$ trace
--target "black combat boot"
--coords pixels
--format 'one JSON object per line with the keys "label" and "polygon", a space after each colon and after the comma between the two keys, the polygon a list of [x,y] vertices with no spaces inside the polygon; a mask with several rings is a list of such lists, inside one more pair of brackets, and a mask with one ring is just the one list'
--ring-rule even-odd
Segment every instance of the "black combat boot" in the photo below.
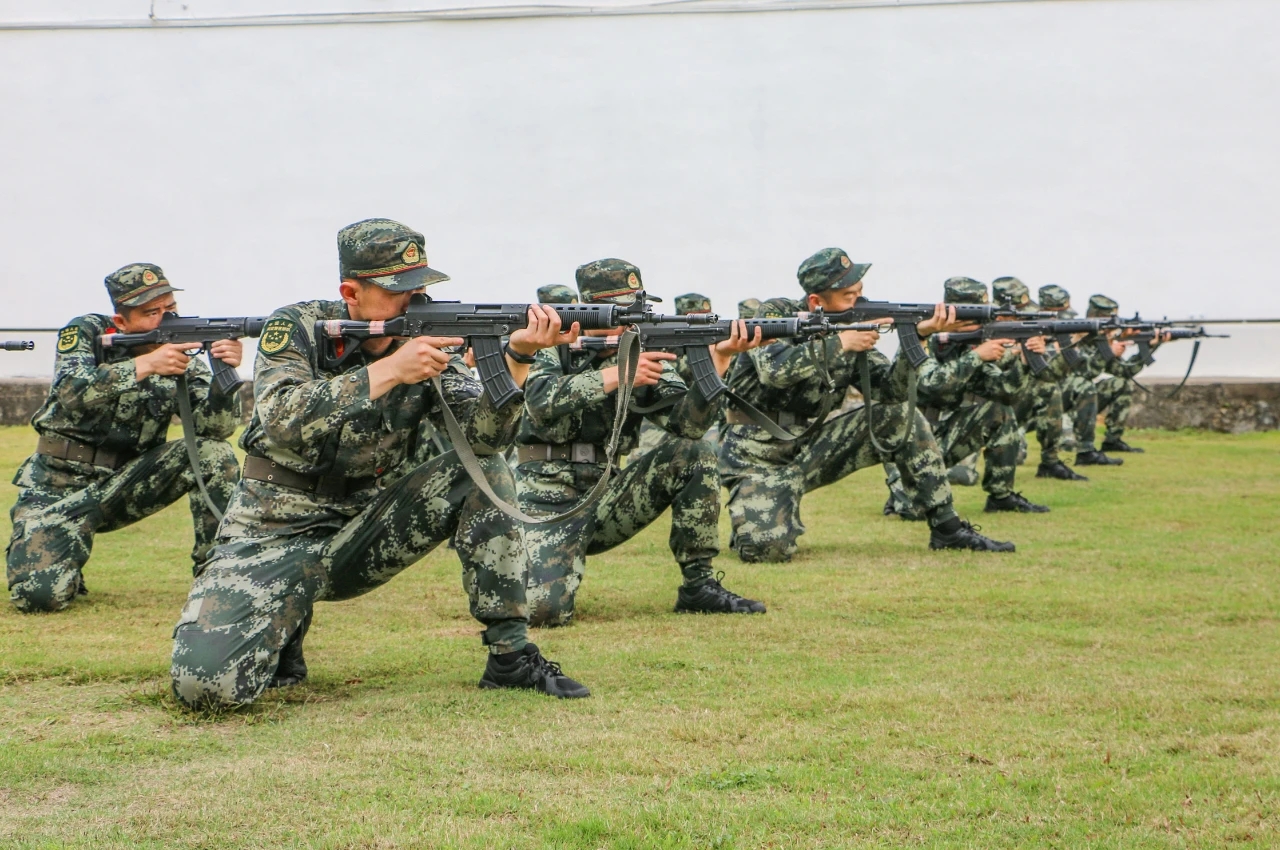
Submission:
{"label": "black combat boot", "polygon": [[998,499],[989,494],[984,511],[987,512],[1049,513],[1049,507],[1032,503],[1019,493],[1014,492],[1006,496]]}
{"label": "black combat boot", "polygon": [[500,655],[490,654],[479,687],[483,689],[531,689],[547,695],[563,699],[585,698],[591,694],[588,688],[563,674],[559,665],[544,658],[534,644],[529,643],[521,650]]}
{"label": "black combat boot", "polygon": [[1098,465],[1103,466],[1112,465],[1116,466],[1123,465],[1123,459],[1111,458],[1101,451],[1091,451],[1078,453],[1075,461],[1077,466],[1088,465]]}
{"label": "black combat boot", "polygon": [[725,573],[719,572],[716,576],[695,587],[681,586],[678,591],[677,601],[674,609],[675,613],[742,613],[747,614],[766,613],[766,606],[761,602],[745,598],[724,588],[720,581]]}
{"label": "black combat boot", "polygon": [[1037,478],[1051,478],[1070,481],[1087,481],[1088,478],[1077,473],[1060,460],[1050,464],[1041,463],[1038,468],[1036,475]]}
{"label": "black combat boot", "polygon": [[281,650],[279,663],[276,671],[267,686],[268,689],[289,687],[302,683],[307,677],[308,671],[303,652],[303,639],[305,631],[305,627],[295,632],[291,638]]}
{"label": "black combat boot", "polygon": [[1015,552],[1015,545],[1011,542],[1003,542],[995,541],[979,533],[981,528],[962,520],[956,520],[958,527],[951,531],[945,531],[941,526],[932,528],[929,546],[931,550],[955,549],[994,552]]}
{"label": "black combat boot", "polygon": [[1108,437],[1102,444],[1100,448],[1102,452],[1129,453],[1144,453],[1144,449],[1131,446],[1119,438],[1112,439]]}

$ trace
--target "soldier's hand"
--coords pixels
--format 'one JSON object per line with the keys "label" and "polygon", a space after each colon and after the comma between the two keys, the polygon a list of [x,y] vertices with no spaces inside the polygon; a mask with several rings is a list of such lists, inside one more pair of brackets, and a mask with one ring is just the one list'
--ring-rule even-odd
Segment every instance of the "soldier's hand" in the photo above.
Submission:
{"label": "soldier's hand", "polygon": [[762,330],[758,325],[754,330],[754,335],[748,333],[745,321],[739,319],[731,322],[729,338],[709,346],[713,364],[718,374],[722,377],[726,374],[736,355],[760,346],[763,342]]}
{"label": "soldier's hand", "polygon": [[1112,340],[1110,344],[1112,352],[1115,357],[1121,357],[1130,343],[1123,341],[1116,341]]}
{"label": "soldier's hand", "polygon": [[1012,340],[991,339],[984,341],[972,349],[979,359],[984,362],[993,362],[998,360],[1004,356],[1006,352],[1006,345],[1014,344]]}
{"label": "soldier's hand", "polygon": [[370,379],[370,398],[377,398],[397,384],[416,384],[438,376],[444,372],[452,356],[442,349],[465,344],[463,338],[452,338],[420,336],[410,338],[389,356],[373,363],[368,368]]}
{"label": "soldier's hand", "polygon": [[839,331],[838,335],[843,351],[863,352],[875,347],[880,337],[879,331]]}
{"label": "soldier's hand", "polygon": [[[674,353],[650,351],[645,351],[640,354],[634,386],[651,386],[657,384],[663,372],[663,361],[675,361],[678,357]],[[618,367],[614,366],[601,370],[605,393],[610,393],[616,390],[619,385]]]}
{"label": "soldier's hand", "polygon": [[241,364],[243,355],[243,344],[237,339],[216,340],[211,344],[210,352],[213,357],[222,361],[233,368],[237,367]]}
{"label": "soldier's hand", "polygon": [[954,305],[949,305],[941,302],[936,304],[933,316],[917,324],[917,333],[920,338],[924,338],[934,333],[943,332],[965,332],[976,330],[978,325],[972,322],[961,322],[956,319],[956,309]]}
{"label": "soldier's hand", "polygon": [[551,306],[543,304],[531,304],[528,310],[528,326],[512,332],[508,344],[512,351],[525,356],[531,356],[540,350],[562,344],[572,343],[577,340],[580,328],[576,322],[566,333],[561,334],[561,316]]}
{"label": "soldier's hand", "polygon": [[191,358],[185,351],[190,348],[190,344],[167,344],[159,346],[152,351],[135,358],[136,378],[140,381],[152,375],[176,376],[184,373]]}
{"label": "soldier's hand", "polygon": [[1034,337],[1026,341],[1026,346],[1027,350],[1041,355],[1045,354],[1047,346],[1047,340],[1043,337]]}

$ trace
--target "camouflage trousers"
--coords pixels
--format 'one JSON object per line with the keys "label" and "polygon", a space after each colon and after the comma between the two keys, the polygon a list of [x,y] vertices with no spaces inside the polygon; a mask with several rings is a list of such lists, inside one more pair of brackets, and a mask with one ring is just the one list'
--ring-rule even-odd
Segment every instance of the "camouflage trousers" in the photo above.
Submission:
{"label": "camouflage trousers", "polygon": [[[257,699],[274,676],[285,643],[303,636],[316,602],[351,599],[384,584],[452,536],[462,565],[462,582],[473,616],[486,626],[482,639],[495,654],[517,650],[526,644],[527,618],[525,597],[528,563],[518,524],[496,509],[475,487],[452,451],[418,466],[388,486],[361,491],[357,498],[326,504],[298,491],[246,479],[235,492],[217,547],[196,578],[175,630],[171,673],[175,696],[187,706],[248,704]],[[507,502],[515,499],[515,484],[504,458],[497,456],[480,459],[493,490]]]}
{"label": "camouflage trousers", "polygon": [[871,443],[866,408],[862,406],[829,420],[805,443],[776,441],[756,425],[729,425],[723,435],[719,455],[720,480],[730,491],[728,508],[732,525],[731,545],[743,561],[786,562],[798,549],[796,541],[806,531],[800,512],[802,495],[837,481],[858,470],[889,460],[900,468],[905,487],[913,502],[936,524],[956,516],[942,454],[928,420],[917,410],[911,440],[899,446],[906,421],[906,403],[874,405],[876,439],[893,452],[888,459],[880,456]]}
{"label": "camouflage trousers", "polygon": [[[182,441],[170,441],[147,452],[114,471],[34,454],[18,471],[13,482],[22,489],[11,512],[13,530],[7,553],[7,576],[11,602],[22,612],[54,611],[66,608],[83,588],[82,570],[90,556],[95,534],[121,529],[157,512],[187,494],[194,528],[193,563],[198,566],[207,557],[215,539],[218,523],[201,498]],[[222,510],[227,504],[239,477],[239,468],[231,445],[223,440],[199,438],[197,443],[203,477],[212,500]]]}
{"label": "camouflage trousers", "polygon": [[[655,447],[668,436],[669,432],[647,420],[642,421],[637,448],[629,454],[629,459],[633,459]],[[711,446],[714,453],[718,440],[719,425],[712,425],[701,438]]]}
{"label": "camouflage trousers", "polygon": [[[960,407],[933,427],[946,466],[958,464],[970,455],[981,451],[984,458],[984,471],[981,482],[982,489],[994,498],[1003,498],[1012,493],[1021,441],[1016,416],[1009,406],[989,401]],[[908,493],[896,464],[886,463],[887,482],[895,509],[900,513],[921,511],[920,507],[914,504]]]}
{"label": "camouflage trousers", "polygon": [[1040,448],[1040,463],[1046,465],[1052,465],[1060,460],[1059,454],[1063,437],[1063,426],[1062,421],[1064,408],[1062,387],[1057,382],[1035,381],[1018,399],[1013,409],[1017,422],[1029,432],[1034,429]]}
{"label": "camouflage trousers", "polygon": [[1112,376],[1096,382],[1090,382],[1081,377],[1075,377],[1069,391],[1066,395],[1077,441],[1077,452],[1095,451],[1097,420],[1098,413],[1105,411],[1106,435],[1107,440],[1122,440],[1131,407],[1135,386],[1132,380]]}
{"label": "camouflage trousers", "polygon": [[[575,593],[584,575],[586,556],[606,551],[635,536],[670,507],[672,515],[669,545],[687,585],[698,585],[712,575],[711,561],[719,554],[718,531],[720,492],[714,448],[704,440],[682,439],[658,428],[665,436],[647,451],[629,456],[627,465],[613,479],[597,505],[580,516],[549,525],[526,527],[525,537],[532,563],[528,594],[531,625],[565,625],[573,619]],[[580,500],[603,475],[604,465],[553,461],[531,461],[519,466],[518,479],[521,508],[534,516],[562,513]]]}

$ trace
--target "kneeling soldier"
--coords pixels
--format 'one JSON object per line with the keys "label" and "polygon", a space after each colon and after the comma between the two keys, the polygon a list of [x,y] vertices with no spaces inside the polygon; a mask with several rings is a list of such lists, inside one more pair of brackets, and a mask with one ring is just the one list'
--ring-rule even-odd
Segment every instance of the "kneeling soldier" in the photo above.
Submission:
{"label": "kneeling soldier", "polygon": [[[522,411],[518,399],[497,410],[459,356],[442,349],[463,344],[459,338],[367,339],[343,366],[328,364],[314,327],[318,320],[386,321],[404,313],[413,294],[448,277],[428,267],[422,234],[398,223],[375,218],[351,225],[338,232],[341,301],[307,301],[277,309],[263,328],[255,369],[255,411],[241,444],[248,454],[244,477],[229,506],[214,553],[196,579],[175,631],[171,681],[177,698],[188,706],[250,704],[267,688],[293,684],[306,676],[302,647],[316,601],[350,599],[386,583],[445,540],[454,539],[473,616],[486,626],[482,637],[490,652],[481,688],[528,688],[559,697],[585,697],[590,693],[527,643],[525,589],[529,566],[518,524],[485,499],[453,451],[415,466],[413,444],[424,416],[443,429],[443,403],[452,406],[496,494],[509,501],[515,498],[514,482],[501,452],[510,443]],[[548,306],[529,309],[529,327],[511,333],[506,362],[518,386],[528,374],[524,359],[560,339],[558,315]],[[427,381],[439,377],[442,393]]]}
{"label": "kneeling soldier", "polygon": [[[584,572],[586,556],[604,552],[633,537],[670,507],[673,514],[669,545],[684,576],[675,607],[676,612],[764,613],[766,606],[726,590],[713,573],[712,561],[718,554],[719,485],[714,446],[701,438],[714,419],[720,404],[708,402],[696,388],[688,388],[673,365],[676,354],[643,351],[635,382],[635,404],[659,408],[646,414],[629,413],[618,441],[621,454],[634,449],[642,421],[651,423],[661,436],[644,454],[632,454],[596,504],[577,517],[526,530],[535,573],[530,592],[531,621],[536,625],[562,625],[572,620],[576,590]],[[526,416],[518,436],[520,505],[529,514],[547,516],[566,511],[587,494],[607,472],[605,445],[613,429],[619,378],[616,351],[573,351],[563,348],[541,352],[532,368],[526,392]],[[583,303],[630,303],[641,286],[639,269],[621,260],[603,259],[578,268],[577,281]],[[713,360],[721,376],[727,371],[732,355],[751,347],[739,322],[732,338],[710,347]]]}
{"label": "kneeling soldier", "polygon": [[[1047,513],[1049,508],[1031,502],[1013,490],[1020,442],[1014,404],[1037,382],[1016,351],[1006,350],[1007,340],[989,339],[971,348],[955,346],[940,349],[931,338],[928,346],[932,358],[921,367],[919,397],[922,407],[937,411],[933,429],[947,464],[954,464],[980,449],[984,455],[984,473],[980,484],[988,495],[985,512]],[[955,277],[943,284],[946,303],[984,304],[988,302],[986,285],[967,277]],[[1029,346],[1043,354],[1043,340],[1033,340]]]}
{"label": "kneeling soldier", "polygon": [[[87,593],[81,572],[89,557],[95,534],[125,527],[188,495],[195,536],[192,558],[197,571],[213,544],[219,522],[201,498],[183,441],[165,442],[170,422],[178,410],[176,376],[185,374],[193,412],[201,475],[218,510],[225,508],[240,472],[228,438],[239,422],[241,410],[237,392],[224,395],[214,386],[208,365],[175,344],[129,349],[103,347],[99,336],[110,333],[145,333],[156,329],[166,312],[176,312],[175,290],[157,265],[139,263],[122,267],[104,279],[116,315],[89,314],[73,320],[59,332],[54,378],[47,401],[31,420],[39,436],[37,451],[19,469],[12,482],[22,489],[11,512],[13,531],[7,555],[7,578],[12,603],[22,611],[52,611],[66,608],[77,594]],[[239,365],[243,349],[237,340],[214,342],[211,353],[233,367]]]}
{"label": "kneeling soldier", "polygon": [[[892,363],[873,348],[879,338],[876,332],[844,331],[811,342],[775,341],[738,357],[728,383],[735,393],[783,428],[815,430],[804,440],[779,440],[737,407],[729,407],[718,460],[722,482],[730,489],[729,510],[733,528],[732,544],[743,561],[788,561],[797,550],[796,539],[806,531],[799,517],[803,494],[841,479],[855,471],[890,460],[898,465],[913,502],[925,515],[931,527],[930,548],[1014,551],[1013,544],[990,540],[956,515],[941,453],[927,420],[916,410],[909,440],[901,439],[908,423],[906,396],[911,364],[901,355]],[[850,309],[862,293],[862,279],[870,265],[852,263],[844,250],[829,247],[805,260],[796,272],[807,302],[781,298],[764,301],[759,317],[780,317],[821,308],[829,314]],[[872,421],[865,405],[824,422],[819,419],[860,382],[860,367],[865,359],[870,376],[876,441],[889,453],[882,457],[871,438]],[[916,325],[922,338],[953,326],[954,312],[939,304],[933,317]]]}

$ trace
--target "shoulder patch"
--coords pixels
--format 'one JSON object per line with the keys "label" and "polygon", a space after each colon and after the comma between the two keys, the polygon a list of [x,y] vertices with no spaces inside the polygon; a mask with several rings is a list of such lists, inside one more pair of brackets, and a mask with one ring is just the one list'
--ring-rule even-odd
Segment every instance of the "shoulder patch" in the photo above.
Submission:
{"label": "shoulder patch", "polygon": [[258,350],[266,354],[275,354],[284,350],[291,341],[297,325],[292,321],[284,318],[276,318],[267,322],[263,329],[258,346]]}
{"label": "shoulder patch", "polygon": [[62,328],[58,334],[57,353],[65,353],[74,349],[78,345],[80,330],[76,324]]}

